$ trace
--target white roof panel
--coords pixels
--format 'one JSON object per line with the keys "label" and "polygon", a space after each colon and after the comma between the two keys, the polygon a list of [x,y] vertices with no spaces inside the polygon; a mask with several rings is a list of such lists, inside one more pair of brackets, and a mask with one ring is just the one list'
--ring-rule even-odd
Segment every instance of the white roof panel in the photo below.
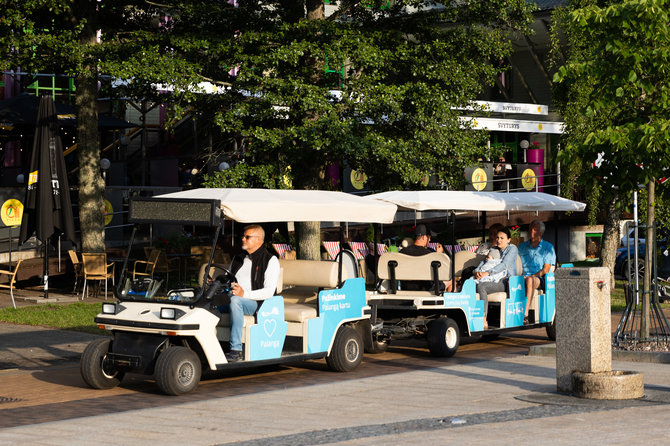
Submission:
{"label": "white roof panel", "polygon": [[200,188],[160,195],[161,198],[200,199],[215,199],[221,201],[221,207],[226,217],[241,223],[254,223],[285,221],[319,221],[373,223],[392,223],[397,208],[393,204],[336,191],[306,190],[245,189],[227,188]]}
{"label": "white roof panel", "polygon": [[585,204],[560,197],[540,192],[524,192],[502,193],[490,192],[456,191],[428,190],[424,191],[393,191],[374,194],[367,197],[395,204],[401,208],[420,211],[441,210],[470,211],[584,211]]}

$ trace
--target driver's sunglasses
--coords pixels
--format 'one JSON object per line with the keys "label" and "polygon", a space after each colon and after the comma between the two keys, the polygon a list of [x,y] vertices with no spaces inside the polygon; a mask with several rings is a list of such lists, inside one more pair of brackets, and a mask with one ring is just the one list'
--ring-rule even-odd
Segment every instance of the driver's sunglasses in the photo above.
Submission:
{"label": "driver's sunglasses", "polygon": [[242,239],[247,240],[254,237],[260,237],[257,235],[244,235],[243,234]]}

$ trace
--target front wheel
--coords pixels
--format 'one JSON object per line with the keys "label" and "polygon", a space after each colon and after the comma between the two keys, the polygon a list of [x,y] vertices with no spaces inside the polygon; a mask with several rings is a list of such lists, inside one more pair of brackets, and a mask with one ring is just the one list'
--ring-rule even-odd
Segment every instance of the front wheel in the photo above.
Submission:
{"label": "front wheel", "polygon": [[444,357],[450,357],[454,355],[458,349],[460,342],[460,333],[458,325],[452,318],[440,318],[429,323],[427,333],[428,346],[431,354],[435,356]]}
{"label": "front wheel", "polygon": [[332,370],[340,372],[346,372],[354,370],[359,365],[362,360],[363,344],[361,336],[356,330],[349,326],[342,326],[338,331],[335,338],[331,352],[326,358],[326,362]]}
{"label": "front wheel", "polygon": [[109,389],[118,386],[125,373],[111,369],[106,359],[111,340],[107,338],[98,339],[90,343],[85,349],[82,355],[80,363],[80,369],[81,375],[86,384],[95,389]]}
{"label": "front wheel", "polygon": [[201,376],[201,363],[196,353],[186,347],[176,346],[170,346],[158,356],[155,368],[155,377],[158,387],[165,393],[169,395],[178,395],[187,393],[193,390],[198,386]]}

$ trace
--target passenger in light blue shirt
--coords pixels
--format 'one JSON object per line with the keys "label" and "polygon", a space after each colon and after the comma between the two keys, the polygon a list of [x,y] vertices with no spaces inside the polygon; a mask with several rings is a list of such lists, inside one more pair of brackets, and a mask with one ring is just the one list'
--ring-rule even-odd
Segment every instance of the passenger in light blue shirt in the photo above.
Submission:
{"label": "passenger in light blue shirt", "polygon": [[545,276],[556,262],[556,256],[554,248],[552,244],[541,239],[545,230],[545,224],[537,219],[530,224],[530,240],[519,244],[519,254],[523,267],[523,274],[525,281],[525,286],[527,301],[524,317],[524,324],[528,324],[528,312],[532,305],[533,292],[537,289],[544,290],[545,286]]}

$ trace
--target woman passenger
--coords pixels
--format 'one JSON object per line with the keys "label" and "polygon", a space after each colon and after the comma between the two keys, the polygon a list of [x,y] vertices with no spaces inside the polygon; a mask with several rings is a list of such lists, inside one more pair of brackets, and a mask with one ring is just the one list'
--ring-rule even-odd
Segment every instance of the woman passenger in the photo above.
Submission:
{"label": "woman passenger", "polygon": [[488,293],[502,292],[506,292],[508,287],[508,278],[517,274],[516,271],[516,262],[518,254],[517,247],[510,243],[511,238],[509,230],[504,227],[497,232],[496,243],[501,255],[501,263],[494,267],[489,271],[474,272],[475,279],[480,279],[489,275],[506,271],[507,277],[496,282],[480,282],[477,286],[477,291],[484,302],[484,329],[488,328],[487,316],[488,310]]}

